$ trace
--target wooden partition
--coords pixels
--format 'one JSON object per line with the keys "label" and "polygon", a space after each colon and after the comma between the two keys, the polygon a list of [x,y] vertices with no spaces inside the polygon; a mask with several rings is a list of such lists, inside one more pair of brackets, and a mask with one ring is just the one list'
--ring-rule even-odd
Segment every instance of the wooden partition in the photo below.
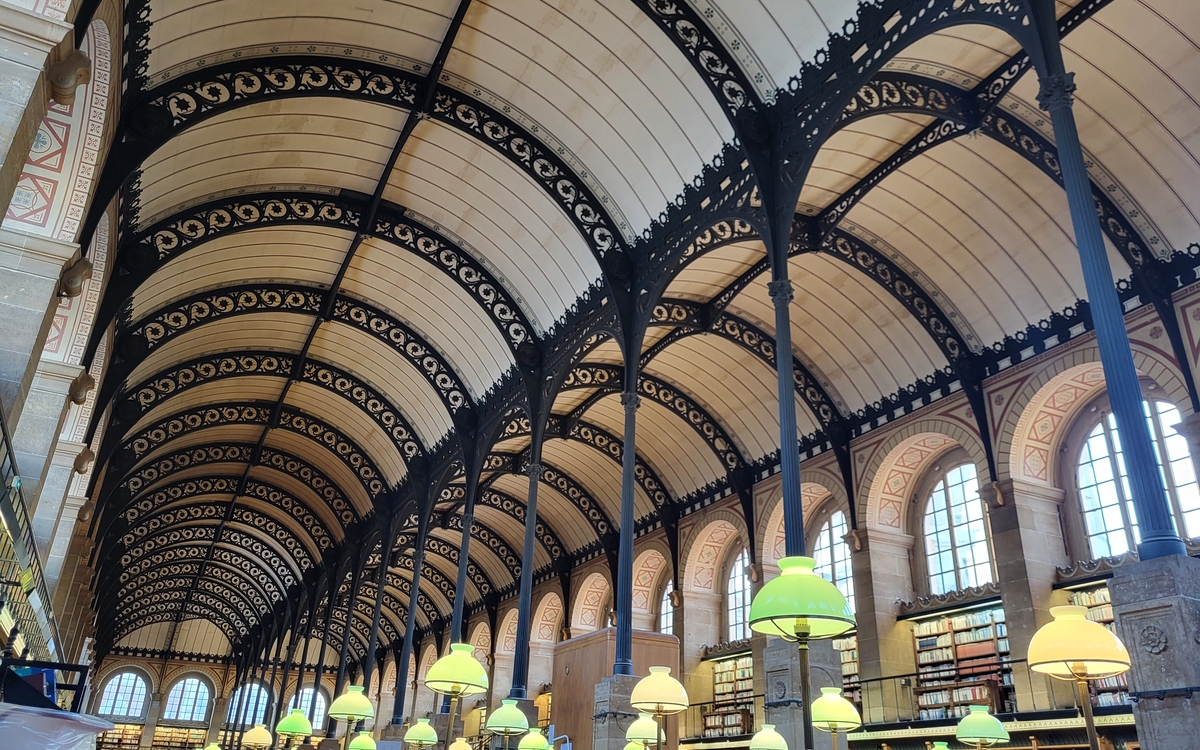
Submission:
{"label": "wooden partition", "polygon": [[[555,725],[557,734],[568,734],[572,743],[572,750],[592,750],[592,738],[594,709],[594,688],[601,679],[610,675],[615,657],[615,628],[607,628],[558,643],[555,648],[550,721]],[[650,666],[671,666],[674,675],[678,678],[679,640],[673,635],[634,630],[632,652],[635,675],[646,676]],[[669,719],[666,723],[668,747],[677,747],[678,738],[677,722]],[[629,706],[612,708],[618,711],[633,711]]]}

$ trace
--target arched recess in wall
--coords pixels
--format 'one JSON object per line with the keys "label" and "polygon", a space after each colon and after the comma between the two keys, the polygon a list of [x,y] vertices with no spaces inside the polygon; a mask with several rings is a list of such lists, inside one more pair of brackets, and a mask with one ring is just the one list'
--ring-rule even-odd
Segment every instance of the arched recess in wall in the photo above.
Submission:
{"label": "arched recess in wall", "polygon": [[634,560],[633,571],[633,595],[632,606],[633,628],[643,630],[655,630],[655,619],[657,607],[662,594],[663,587],[670,584],[669,568],[666,557],[662,551],[655,546],[642,551]]}
{"label": "arched recess in wall", "polygon": [[87,208],[103,145],[106,117],[110,102],[111,38],[107,24],[95,19],[88,28],[81,49],[93,63],[89,82],[76,88],[74,103],[67,105],[51,102],[36,134],[4,219],[4,224],[22,231],[49,237],[65,242],[74,242]]}
{"label": "arched recess in wall", "polygon": [[553,680],[553,660],[554,646],[560,639],[564,610],[561,596],[554,590],[543,595],[534,610],[531,633],[530,656],[527,685],[527,689],[530,695],[535,695],[540,692],[541,688]]}
{"label": "arched recess in wall", "polygon": [[431,640],[421,651],[420,665],[416,682],[417,686],[412,692],[413,698],[411,714],[418,718],[430,715],[437,710],[437,702],[438,696],[432,691],[425,687],[425,677],[436,660],[438,655],[434,644]]}
{"label": "arched recess in wall", "polygon": [[[764,572],[764,580],[768,580],[778,574],[778,560],[786,555],[786,539],[782,495],[777,492],[777,497],[773,499],[774,504],[764,526],[761,550],[759,558]],[[804,481],[801,485],[802,506],[806,536],[811,536],[810,522],[816,509],[835,493],[830,487],[820,482],[812,481]],[[836,493],[842,496],[842,502],[845,502],[844,493]],[[806,548],[810,554],[811,549]]]}
{"label": "arched recess in wall", "polygon": [[681,572],[682,586],[685,596],[691,592],[711,594],[719,594],[722,589],[722,567],[731,549],[736,545],[747,546],[747,540],[742,519],[727,510],[713,512],[710,523],[699,529],[683,546],[682,557],[685,563]]}
{"label": "arched recess in wall", "polygon": [[863,498],[858,517],[870,529],[881,529],[902,533],[909,527],[908,512],[916,486],[928,468],[937,457],[956,447],[964,448],[978,469],[980,477],[986,477],[986,459],[977,435],[956,422],[935,417],[914,422],[868,450],[859,482],[859,497]]}
{"label": "arched recess in wall", "polygon": [[577,593],[571,616],[571,635],[575,637],[607,626],[606,618],[607,612],[611,607],[611,587],[608,580],[602,573],[594,572],[585,578]]}
{"label": "arched recess in wall", "polygon": [[498,705],[495,701],[508,696],[511,688],[514,657],[517,639],[518,610],[515,604],[503,611],[498,620],[497,639],[495,646],[495,663],[492,677],[491,690],[494,705]]}
{"label": "arched recess in wall", "polygon": [[[997,407],[999,426],[996,447],[1000,470],[1012,478],[1042,484],[1053,484],[1057,466],[1057,451],[1081,408],[1105,386],[1097,348],[1092,344],[1080,347],[1068,356],[1049,359],[1042,367],[1032,369],[1021,378],[996,389],[988,397]],[[1152,381],[1160,389],[1155,397],[1174,402],[1185,416],[1189,409],[1187,392],[1175,362],[1160,350],[1154,349],[1134,336],[1131,340],[1134,362],[1139,375]],[[1158,323],[1153,323],[1148,333],[1152,340]]]}
{"label": "arched recess in wall", "polygon": [[481,664],[488,664],[492,651],[492,640],[488,625],[486,621],[479,621],[471,631],[469,642],[473,648],[473,655]]}

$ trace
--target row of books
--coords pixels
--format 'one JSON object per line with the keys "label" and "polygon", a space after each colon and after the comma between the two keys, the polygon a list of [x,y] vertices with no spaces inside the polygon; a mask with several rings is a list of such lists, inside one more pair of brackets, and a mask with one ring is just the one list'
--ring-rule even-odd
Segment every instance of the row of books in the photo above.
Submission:
{"label": "row of books", "polygon": [[1005,616],[1002,608],[996,608],[988,610],[975,611],[954,616],[914,623],[914,635],[920,637],[936,635],[954,630],[965,630],[970,628],[1004,622]]}

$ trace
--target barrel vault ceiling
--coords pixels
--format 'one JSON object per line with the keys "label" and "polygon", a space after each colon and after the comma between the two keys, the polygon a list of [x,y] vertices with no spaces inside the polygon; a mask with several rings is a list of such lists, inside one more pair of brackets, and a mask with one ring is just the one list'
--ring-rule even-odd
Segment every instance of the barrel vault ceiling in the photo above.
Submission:
{"label": "barrel vault ceiling", "polygon": [[[90,355],[110,339],[98,417],[96,586],[103,647],[223,651],[303,612],[303,626],[341,634],[358,552],[366,570],[350,625],[352,652],[365,654],[381,554],[378,517],[397,512],[399,539],[389,549],[381,643],[404,634],[417,508],[435,504],[416,616],[419,628],[442,626],[453,602],[466,464],[482,462],[466,595],[469,607],[485,608],[513,592],[523,563],[547,577],[603,552],[620,516],[622,295],[679,228],[698,221],[709,195],[743,188],[747,207],[756,200],[740,138],[745,110],[779,107],[803,72],[838,63],[830,35],[854,41],[862,8],[849,0],[439,0],[344,3],[130,0],[121,126],[88,219],[116,211],[121,235]],[[942,26],[889,52],[825,135],[796,203],[797,227],[816,227],[821,241],[792,254],[792,333],[801,449],[821,451],[834,425],[854,431],[962,377],[959,351],[985,362],[1015,337],[1077,304],[1084,291],[1049,124],[1037,108],[1037,80],[1018,42],[995,24]],[[658,283],[641,352],[636,516],[649,529],[708,497],[739,491],[776,463],[780,443],[766,249],[750,223],[715,214]],[[1184,0],[1089,0],[1057,3],[1068,68],[1077,74],[1076,114],[1105,217],[1115,279],[1168,260],[1200,237],[1198,17]],[[551,378],[535,554],[522,555],[531,424],[527,395]],[[915,3],[883,0],[879,7],[912,14]]]}

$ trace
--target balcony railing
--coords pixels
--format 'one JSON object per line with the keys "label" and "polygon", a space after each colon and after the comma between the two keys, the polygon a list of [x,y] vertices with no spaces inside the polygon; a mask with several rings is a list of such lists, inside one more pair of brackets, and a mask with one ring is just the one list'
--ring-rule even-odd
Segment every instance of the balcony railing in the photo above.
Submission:
{"label": "balcony railing", "polygon": [[2,409],[0,409],[0,623],[6,632],[2,634],[9,639],[12,628],[16,626],[18,648],[14,655],[49,661],[58,661],[58,633],[26,505],[21,489],[10,436]]}
{"label": "balcony railing", "polygon": [[765,720],[764,695],[754,695],[750,700],[694,704],[677,716],[680,742],[720,741],[752,736]]}
{"label": "balcony railing", "polygon": [[[935,682],[929,673],[900,675],[860,681],[856,686],[847,686],[847,693],[858,705],[865,726],[956,719],[967,712],[970,705],[986,705],[995,714],[1008,715],[1069,711],[1073,713],[1079,708],[1071,685],[1031,671],[1024,660],[1001,660],[985,673],[969,670],[960,672],[950,669],[937,674]],[[1116,705],[1105,704],[1121,693],[1098,693],[1093,699],[1096,714],[1117,713],[1131,710],[1123,702]]]}

